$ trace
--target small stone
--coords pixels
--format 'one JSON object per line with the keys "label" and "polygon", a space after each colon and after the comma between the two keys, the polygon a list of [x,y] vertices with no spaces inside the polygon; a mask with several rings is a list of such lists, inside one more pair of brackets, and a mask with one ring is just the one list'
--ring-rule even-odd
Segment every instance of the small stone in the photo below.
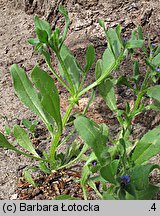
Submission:
{"label": "small stone", "polygon": [[16,200],[18,196],[17,194],[13,194],[12,196],[11,194],[10,200]]}

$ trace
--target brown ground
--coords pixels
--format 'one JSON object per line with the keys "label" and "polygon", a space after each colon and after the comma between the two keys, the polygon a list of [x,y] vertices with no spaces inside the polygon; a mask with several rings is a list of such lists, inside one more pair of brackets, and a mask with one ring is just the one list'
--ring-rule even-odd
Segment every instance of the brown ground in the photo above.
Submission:
{"label": "brown ground", "polygon": [[[56,21],[59,26],[63,26],[64,22],[61,16],[57,14],[57,5],[60,1],[67,6],[71,22],[69,33],[66,42],[78,59],[80,63],[84,63],[84,52],[88,43],[92,42],[96,49],[97,58],[101,57],[101,55],[105,48],[105,42],[104,35],[98,24],[98,18],[105,18],[107,27],[113,27],[119,23],[123,26],[123,33],[126,37],[132,29],[139,25],[143,27],[145,37],[149,32],[154,42],[160,41],[160,18],[159,14],[160,6],[160,2],[155,0],[136,1],[130,0],[123,1],[119,0],[113,1],[109,0],[105,1],[99,0],[78,0],[58,1],[51,6],[46,4],[42,5],[38,4],[36,9],[34,0],[32,4],[22,8],[23,1],[17,1],[19,4],[14,4],[15,0],[0,0],[0,83],[0,131],[4,131],[4,126],[6,125],[11,127],[15,124],[20,124],[23,118],[35,119],[35,115],[30,112],[27,108],[22,105],[14,94],[9,69],[12,64],[16,63],[24,67],[28,74],[39,58],[33,51],[33,48],[25,41],[34,34],[33,13],[37,13],[48,18],[53,28]],[[34,162],[10,151],[4,150],[0,150],[0,199],[16,199],[17,195],[15,191],[17,188],[17,180],[21,175],[24,166]],[[106,122],[114,134],[118,128],[112,114],[106,108],[101,99],[97,97],[96,101],[91,108],[88,115],[98,122]],[[144,132],[158,124],[160,119],[156,112],[152,112],[141,116],[141,120],[136,123],[135,130],[135,137],[142,136]],[[38,124],[39,133],[38,138],[40,141],[37,148],[40,149],[49,142],[43,125]],[[124,90],[117,95],[120,104],[123,98],[129,98],[133,95]],[[121,74],[129,74],[131,71],[130,65],[126,63],[121,68]],[[65,92],[59,87],[62,93],[61,100],[61,104],[64,111],[66,109]],[[92,70],[88,77],[88,84],[94,78]],[[81,108],[87,99],[87,98],[81,99]],[[156,163],[160,163],[158,155],[154,160]],[[116,71],[116,76],[120,73]],[[101,102],[99,106],[97,102]]]}

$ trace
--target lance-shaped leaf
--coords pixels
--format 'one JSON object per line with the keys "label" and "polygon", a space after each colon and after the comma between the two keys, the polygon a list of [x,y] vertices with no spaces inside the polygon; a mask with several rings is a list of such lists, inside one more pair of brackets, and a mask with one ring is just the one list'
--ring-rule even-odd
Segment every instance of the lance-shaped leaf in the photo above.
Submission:
{"label": "lance-shaped leaf", "polygon": [[90,44],[87,48],[86,53],[86,57],[85,55],[86,60],[86,64],[84,70],[85,75],[90,69],[94,62],[95,56],[95,52],[94,48],[92,44]]}
{"label": "lance-shaped leaf", "polygon": [[19,150],[14,146],[10,144],[2,133],[0,131],[0,148],[4,148],[15,151],[16,153],[21,154],[30,158],[33,158],[39,160],[45,160],[39,157],[40,156],[36,157],[26,153]]}
{"label": "lance-shaped leaf", "polygon": [[114,88],[114,83],[111,79],[107,79],[103,81],[98,87],[99,91],[101,95],[105,101],[108,107],[113,111],[117,109],[116,102],[116,100]]}
{"label": "lance-shaped leaf", "polygon": [[31,76],[32,80],[36,87],[40,92],[41,98],[41,102],[45,111],[49,113],[55,120],[57,124],[57,126],[61,128],[62,124],[60,112],[60,101],[58,91],[56,87],[53,79],[49,76],[47,72],[44,71],[37,66],[36,65],[32,71]]}
{"label": "lance-shaped leaf", "polygon": [[62,37],[62,39],[60,47],[62,46],[65,39],[67,35],[68,30],[70,22],[67,10],[63,7],[65,6],[60,5],[59,7],[59,11],[65,18],[65,25]]}
{"label": "lance-shaped leaf", "polygon": [[113,66],[115,64],[115,60],[114,56],[112,52],[109,48],[107,48],[104,53],[102,59],[102,74],[105,74],[107,78],[107,76],[111,73],[111,70],[110,70]]}
{"label": "lance-shaped leaf", "polygon": [[101,164],[103,165],[105,163],[104,158],[103,152],[105,151],[105,153],[107,148],[106,144],[107,140],[106,133],[102,133],[102,127],[101,130],[99,129],[98,125],[89,119],[83,116],[78,116],[74,122],[75,127],[78,132],[80,136],[87,145],[93,149],[93,151],[95,154],[100,163]]}
{"label": "lance-shaped leaf", "polygon": [[37,16],[34,17],[35,28],[38,29],[39,29],[46,32],[48,35],[49,38],[51,34],[51,29],[50,25],[47,21],[43,20],[42,20]]}
{"label": "lance-shaped leaf", "polygon": [[14,136],[19,145],[26,150],[32,154],[37,157],[39,157],[39,156],[36,152],[30,140],[26,131],[18,125],[15,125],[13,128],[13,130]]}
{"label": "lance-shaped leaf", "polygon": [[11,68],[11,73],[13,81],[15,93],[24,104],[25,105],[42,119],[48,127],[49,122],[52,123],[46,113],[45,113],[41,104],[41,102],[36,91],[33,87],[32,83],[31,82],[28,78],[25,72],[22,68],[18,67],[18,65],[14,64]]}
{"label": "lance-shaped leaf", "polygon": [[[69,75],[74,87],[75,91],[77,91],[80,85],[80,75],[81,71],[77,63],[75,58],[71,53],[69,49],[68,50],[67,46],[63,45],[61,48],[60,53],[60,55],[64,63]],[[64,79],[68,81],[64,70],[63,69],[59,63],[59,69],[61,74]]]}
{"label": "lance-shaped leaf", "polygon": [[106,31],[106,36],[109,43],[110,48],[112,51],[115,57],[118,58],[121,53],[122,48],[123,46],[122,47],[122,42],[120,40],[119,35],[117,35],[116,29],[109,28],[107,32]]}
{"label": "lance-shaped leaf", "polygon": [[132,155],[132,159],[135,163],[136,164],[140,165],[147,161],[152,157],[159,153],[160,151],[160,126],[159,126],[145,134],[142,138],[137,144],[135,149]]}
{"label": "lance-shaped leaf", "polygon": [[37,186],[39,185],[33,180],[33,179],[29,171],[27,170],[25,170],[24,173],[24,177],[28,183],[29,183],[36,187]]}
{"label": "lance-shaped leaf", "polygon": [[17,149],[12,145],[8,142],[4,135],[0,132],[0,147],[13,150],[16,151]]}
{"label": "lance-shaped leaf", "polygon": [[42,30],[38,28],[36,28],[36,33],[38,38],[40,42],[45,43],[49,42],[48,41],[48,35],[46,31],[44,30]]}

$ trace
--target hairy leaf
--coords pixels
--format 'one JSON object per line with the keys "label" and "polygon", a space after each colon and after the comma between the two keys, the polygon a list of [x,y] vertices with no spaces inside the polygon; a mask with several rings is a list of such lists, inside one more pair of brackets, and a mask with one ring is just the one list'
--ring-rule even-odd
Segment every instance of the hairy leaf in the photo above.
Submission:
{"label": "hairy leaf", "polygon": [[159,126],[154,129],[146,133],[137,144],[135,149],[132,155],[132,159],[135,163],[136,164],[142,164],[147,161],[152,157],[159,153],[160,149],[160,126]]}
{"label": "hairy leaf", "polygon": [[40,92],[42,100],[42,104],[45,111],[49,113],[55,120],[58,126],[61,128],[61,124],[62,124],[61,120],[60,109],[60,101],[58,91],[54,83],[54,80],[49,76],[47,72],[44,71],[37,66],[32,70],[31,76],[32,80],[36,87]]}
{"label": "hairy leaf", "polygon": [[18,67],[18,65],[14,64],[13,66],[12,64],[11,70],[12,80],[13,78],[14,89],[16,94],[19,98],[26,106],[40,117],[46,124],[49,127],[48,123],[49,125],[50,120],[47,115],[44,111],[37,93],[33,86],[31,82],[28,78],[25,72],[22,68]]}
{"label": "hairy leaf", "polygon": [[84,70],[85,74],[89,71],[94,62],[95,56],[95,52],[94,47],[91,43],[87,48],[86,53],[86,64]]}
{"label": "hairy leaf", "polygon": [[26,131],[18,125],[15,125],[13,128],[13,130],[14,136],[20,146],[31,153],[32,154],[37,157],[39,157],[39,156],[36,152],[30,140]]}
{"label": "hairy leaf", "polygon": [[101,164],[104,164],[104,160],[103,153],[105,150],[105,153],[107,148],[106,143],[107,139],[106,135],[107,134],[103,135],[98,127],[94,122],[87,118],[83,116],[78,116],[74,122],[75,127],[78,132],[80,136],[87,145],[93,149],[93,151],[97,157],[97,158]]}
{"label": "hairy leaf", "polygon": [[[66,68],[68,72],[74,86],[75,91],[77,91],[80,85],[80,75],[81,71],[77,63],[75,58],[71,53],[69,49],[68,50],[67,46],[63,45],[60,51],[60,53],[61,57],[64,62]],[[60,64],[59,65],[59,69],[62,76],[65,80],[67,80],[66,77],[65,73]]]}
{"label": "hairy leaf", "polygon": [[43,20],[42,20],[37,16],[35,16],[34,19],[34,21],[36,29],[39,29],[43,31],[47,32],[48,36],[49,38],[51,34],[51,29],[50,25],[47,21]]}
{"label": "hairy leaf", "polygon": [[107,181],[113,184],[116,184],[117,183],[116,179],[115,179],[118,166],[119,162],[119,160],[113,160],[111,163],[101,168],[100,172],[102,177]]}

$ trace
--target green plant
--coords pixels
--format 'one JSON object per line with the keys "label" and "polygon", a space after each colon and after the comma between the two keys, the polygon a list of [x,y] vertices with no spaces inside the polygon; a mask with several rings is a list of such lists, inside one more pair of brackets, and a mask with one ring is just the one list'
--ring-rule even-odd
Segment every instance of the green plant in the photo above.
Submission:
{"label": "green plant", "polygon": [[[108,127],[104,124],[98,125],[93,121],[83,116],[78,116],[74,122],[75,127],[82,139],[93,151],[87,160],[82,172],[81,184],[83,189],[85,199],[87,199],[87,195],[85,185],[88,184],[92,187],[100,198],[101,199],[152,199],[159,190],[159,187],[154,185],[149,182],[149,176],[153,169],[159,169],[159,165],[149,163],[149,159],[156,155],[160,152],[160,126],[157,127],[149,131],[139,140],[134,140],[132,136],[134,118],[138,115],[150,109],[160,110],[159,102],[160,100],[160,86],[156,84],[160,75],[159,73],[160,59],[160,46],[153,47],[149,40],[149,45],[145,45],[142,33],[142,29],[139,26],[138,29],[132,32],[131,39],[129,40],[124,40],[125,46],[124,44],[125,50],[128,54],[128,58],[132,59],[132,57],[135,52],[135,48],[141,48],[141,56],[144,52],[146,72],[145,75],[141,74],[139,64],[137,60],[133,60],[133,76],[129,77],[120,76],[116,79],[110,74],[98,85],[99,92],[105,101],[108,107],[115,115],[119,123],[120,130],[115,138],[111,137]],[[123,110],[118,108],[116,102],[115,87],[121,85],[126,85],[135,95],[136,99],[133,107],[130,106],[129,101],[126,101],[126,108]],[[103,61],[105,61],[108,66],[107,60],[111,53],[113,53],[113,61],[119,53],[119,47],[122,47],[119,43],[119,37],[115,38],[114,43],[110,42],[108,45],[108,51],[105,51],[102,60],[98,60],[96,67],[96,79],[103,74]],[[156,102],[153,104],[145,105],[143,101],[147,97],[153,98]],[[110,30],[106,31],[103,23],[101,20],[101,25],[103,26],[108,41],[114,37],[110,37],[109,33],[115,30]],[[101,193],[97,188],[95,182],[100,180],[102,187]],[[143,82],[141,84],[141,78],[143,78]],[[91,175],[95,173],[98,175]]]}
{"label": "green plant", "polygon": [[[65,26],[62,34],[57,26],[53,32],[48,22],[40,19],[36,15],[34,19],[36,36],[38,37],[29,39],[28,42],[33,45],[38,53],[43,56],[48,67],[58,81],[65,87],[69,94],[68,100],[70,104],[65,114],[62,116],[60,108],[60,100],[58,91],[53,78],[45,71],[40,68],[37,63],[31,72],[30,79],[27,75],[24,70],[14,63],[10,69],[15,92],[23,104],[36,114],[45,124],[51,136],[51,143],[49,152],[44,152],[42,157],[37,153],[30,139],[26,130],[18,125],[15,125],[12,130],[15,140],[25,151],[20,150],[12,144],[8,142],[4,135],[0,132],[0,146],[14,151],[39,161],[39,168],[46,173],[50,173],[54,170],[57,170],[68,166],[80,159],[89,147],[85,144],[80,151],[79,143],[75,140],[65,153],[58,153],[58,148],[65,143],[66,143],[75,131],[74,129],[65,139],[61,141],[61,137],[64,129],[71,117],[71,112],[75,104],[78,104],[80,97],[85,93],[98,85],[116,68],[117,68],[120,62],[124,57],[124,47],[122,41],[118,39],[118,53],[114,57],[108,48],[103,58],[103,73],[97,78],[95,82],[84,88],[84,84],[87,74],[94,63],[95,53],[93,45],[91,43],[87,48],[85,58],[85,65],[83,69],[79,64],[68,48],[64,43],[67,33],[69,25],[68,13],[64,7],[60,6],[59,9],[60,13],[65,17]],[[58,61],[59,73],[52,67],[50,51],[57,57]],[[115,30],[109,30],[110,37],[114,36],[120,38],[120,26]],[[34,124],[30,124],[30,122],[23,120],[23,124],[30,130],[35,128]],[[93,90],[88,104],[82,114],[86,113],[90,104],[94,98],[94,93]],[[105,56],[108,58],[109,66],[105,62]],[[108,43],[113,43],[112,38]]]}
{"label": "green plant", "polygon": [[34,135],[36,128],[38,124],[38,121],[36,120],[32,121],[28,121],[30,120],[23,118],[22,121],[22,123],[28,130],[30,132]]}
{"label": "green plant", "polygon": [[[141,192],[144,192],[144,188],[157,193],[157,187],[148,183],[148,175],[153,169],[159,167],[155,165],[145,164],[150,158],[158,153],[158,127],[147,134],[139,141],[135,142],[130,141],[129,137],[132,132],[132,121],[135,116],[146,109],[154,108],[159,109],[159,104],[157,103],[151,106],[146,106],[141,103],[143,97],[147,94],[155,99],[159,100],[158,90],[160,86],[155,86],[148,88],[148,86],[157,81],[159,61],[159,47],[155,49],[153,54],[148,55],[142,35],[141,28],[138,28],[138,32],[133,31],[130,40],[124,41],[121,36],[121,26],[118,26],[114,29],[105,29],[104,21],[100,20],[100,24],[103,28],[105,32],[107,40],[107,47],[101,59],[97,61],[96,70],[95,81],[85,88],[84,83],[87,75],[94,62],[95,54],[93,45],[88,45],[85,56],[85,64],[84,69],[80,66],[68,47],[64,44],[69,25],[69,20],[67,11],[61,5],[58,10],[65,18],[65,26],[62,34],[57,26],[52,33],[49,23],[36,17],[34,18],[36,38],[29,39],[29,43],[33,45],[38,53],[44,57],[45,61],[53,75],[66,89],[69,94],[68,100],[70,104],[63,116],[61,114],[59,94],[53,78],[45,71],[40,68],[37,63],[33,69],[29,78],[23,69],[14,64],[11,68],[11,74],[15,92],[19,99],[44,122],[51,136],[51,142],[49,152],[44,152],[42,157],[37,153],[30,140],[27,131],[18,125],[15,125],[12,130],[16,141],[25,151],[20,150],[12,144],[8,142],[4,135],[0,132],[0,147],[9,149],[39,161],[39,169],[48,174],[55,170],[58,170],[69,166],[80,159],[87,160],[83,169],[81,183],[84,193],[85,200],[87,196],[85,189],[86,182],[94,189],[101,199],[141,198],[142,198]],[[84,116],[94,98],[94,93],[93,89],[98,86],[100,93],[105,100],[108,106],[116,115],[121,127],[121,131],[115,139],[111,138],[108,128],[105,124],[99,125]],[[146,58],[147,70],[142,86],[139,88],[139,68],[138,61],[134,61],[134,74],[130,81],[134,83],[134,88],[130,83],[127,78],[123,77],[115,79],[111,76],[111,72],[118,69],[121,62],[128,56],[133,55],[135,48],[141,48],[145,54]],[[82,113],[75,115],[76,119],[74,123],[76,129],[84,141],[84,145],[80,149],[80,143],[75,139],[71,146],[64,152],[59,153],[58,150],[60,146],[67,142],[70,137],[75,133],[75,129],[62,140],[61,137],[65,127],[73,122],[71,113],[75,104],[79,104],[80,97],[91,89],[92,91],[90,99],[86,107]],[[127,102],[125,110],[119,110],[116,105],[116,100],[114,90],[115,85],[127,85],[137,96],[133,110]],[[53,52],[58,61],[59,72],[58,74],[52,65],[50,52]],[[96,187],[95,182],[97,179],[101,181],[103,186],[103,194]],[[26,169],[25,176],[30,183],[36,186],[29,173]],[[94,152],[86,158],[84,154],[90,147]],[[137,173],[143,173],[143,183],[138,179]],[[100,171],[100,175],[96,177],[90,177],[90,174]],[[152,136],[153,141],[143,145],[144,142],[148,141],[148,136]],[[151,192],[145,194],[145,198],[151,197]],[[112,143],[112,147],[107,147],[106,142]],[[112,185],[108,188],[106,186],[106,181]],[[27,124],[28,129],[33,126]],[[138,153],[143,152],[143,157]],[[117,154],[119,159],[114,159]]]}

